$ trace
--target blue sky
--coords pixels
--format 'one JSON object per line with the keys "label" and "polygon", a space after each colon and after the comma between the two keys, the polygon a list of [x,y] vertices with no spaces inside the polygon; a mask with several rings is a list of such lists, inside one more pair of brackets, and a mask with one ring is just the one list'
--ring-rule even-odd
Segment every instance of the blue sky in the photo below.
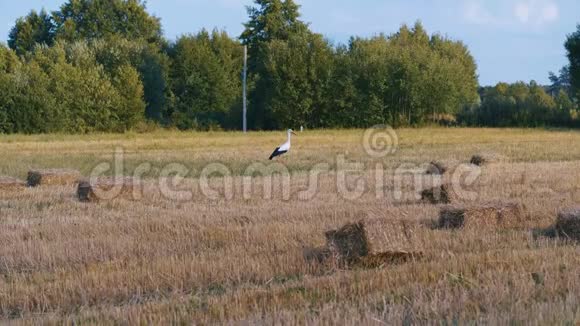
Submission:
{"label": "blue sky", "polygon": [[[302,7],[302,19],[311,24],[311,29],[325,35],[335,43],[346,42],[351,35],[370,36],[381,32],[390,33],[396,31],[402,22],[411,24],[417,20],[421,20],[429,32],[440,32],[454,39],[462,40],[468,45],[478,64],[478,71],[481,85],[495,84],[499,81],[535,80],[541,83],[548,83],[548,71],[556,71],[567,63],[563,46],[566,35],[574,31],[580,20],[580,1],[574,0],[375,0],[296,0]],[[147,5],[150,12],[161,18],[166,36],[171,39],[181,34],[195,32],[202,28],[225,28],[231,35],[238,36],[242,30],[242,24],[247,18],[244,6],[251,4],[252,0],[149,0]],[[9,31],[16,18],[25,14],[31,9],[56,10],[65,0],[0,0],[0,42],[5,42]]]}

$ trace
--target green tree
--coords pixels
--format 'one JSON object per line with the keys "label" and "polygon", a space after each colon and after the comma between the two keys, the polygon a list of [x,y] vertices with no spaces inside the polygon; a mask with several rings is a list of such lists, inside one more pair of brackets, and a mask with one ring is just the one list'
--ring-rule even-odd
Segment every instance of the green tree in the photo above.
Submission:
{"label": "green tree", "polygon": [[37,44],[44,44],[50,46],[54,43],[55,25],[51,16],[44,9],[39,12],[32,11],[26,16],[18,19],[15,25],[9,33],[8,44],[17,54],[22,55],[34,49]]}
{"label": "green tree", "polygon": [[144,0],[68,0],[59,10],[52,13],[52,17],[43,10],[39,15],[34,11],[26,17],[18,20],[10,35],[10,45],[21,55],[32,51],[37,44],[53,45],[55,39],[72,43],[79,41],[88,41],[99,49],[98,58],[112,76],[121,65],[130,64],[139,72],[144,89],[144,96],[147,106],[144,114],[148,118],[165,123],[171,114],[167,111],[171,97],[169,82],[169,58],[164,52],[166,43],[162,36],[160,20],[147,13]]}
{"label": "green tree", "polygon": [[549,72],[549,77],[551,84],[549,87],[550,95],[555,96],[562,90],[566,92],[569,96],[573,93],[571,88],[570,71],[570,66],[568,65],[560,69],[560,70],[557,76],[554,72]]}
{"label": "green tree", "polygon": [[205,128],[218,124],[223,126],[227,124],[227,118],[241,101],[241,94],[240,69],[242,62],[242,49],[239,43],[231,39],[226,33],[214,30],[211,34],[204,30],[196,35],[184,36],[180,37],[170,51],[173,63],[171,71],[172,89],[176,101],[173,116],[173,121],[180,129]]}
{"label": "green tree", "polygon": [[571,116],[570,107],[572,103],[563,90],[558,98],[554,98],[547,93],[545,88],[533,81],[528,84],[519,82],[513,84],[499,83],[494,87],[489,87],[482,90],[482,100],[479,106],[464,111],[459,115],[461,122],[471,125],[499,127],[508,127],[512,126],[523,127],[535,127],[552,125],[559,126],[571,124]]}
{"label": "green tree", "polygon": [[20,64],[19,58],[15,54],[15,52],[8,48],[3,45],[5,44],[0,43],[0,74],[13,73]]}
{"label": "green tree", "polygon": [[565,47],[567,52],[567,56],[569,60],[569,67],[570,81],[573,93],[572,96],[577,99],[580,97],[580,24],[579,24],[576,31],[568,36],[565,43]]}
{"label": "green tree", "polygon": [[101,39],[91,42],[92,46],[94,47],[97,61],[102,64],[109,74],[114,74],[121,66],[130,65],[138,71],[144,88],[144,98],[147,105],[144,113],[146,118],[161,122],[166,122],[170,117],[171,113],[167,111],[170,105],[172,96],[169,83],[170,63],[170,58],[165,52],[161,51],[157,45],[150,44],[143,40],[129,40],[119,36],[111,36],[108,40]]}
{"label": "green tree", "polygon": [[527,100],[523,105],[528,114],[528,119],[524,124],[528,126],[543,126],[553,124],[557,113],[555,100],[550,95],[546,93],[545,89],[532,80],[529,86],[529,96]]}
{"label": "green tree", "polygon": [[165,45],[165,41],[162,36],[160,20],[147,12],[145,2],[140,0],[69,0],[54,14],[57,25],[56,32],[57,38],[69,41],[86,40],[93,40],[99,42],[102,49],[98,59],[103,59],[107,70],[114,71],[123,65],[130,64],[139,71],[144,90],[144,97],[147,104],[144,114],[148,118],[160,122],[166,122],[169,115],[167,108],[171,97],[168,78],[170,65],[169,60],[162,50]]}
{"label": "green tree", "polygon": [[56,24],[56,32],[57,38],[69,41],[104,39],[116,35],[129,39],[141,39],[151,43],[161,44],[162,40],[161,24],[159,19],[147,13],[145,3],[140,0],[68,0],[59,10],[53,13]]}
{"label": "green tree", "polygon": [[268,46],[273,41],[288,41],[292,35],[309,32],[307,25],[300,20],[299,6],[292,0],[255,0],[255,7],[248,7],[249,20],[245,25],[245,29],[240,38],[243,44],[248,45],[250,84],[253,86],[250,93],[250,99],[249,124],[250,128],[265,129],[273,129],[276,124],[272,112],[267,109],[267,101],[272,90],[266,66]]}
{"label": "green tree", "polygon": [[[461,42],[449,40],[439,35],[433,35],[430,42],[431,47],[435,53],[435,63],[436,71],[431,75],[438,80],[430,84],[432,87],[429,97],[434,105],[433,109],[435,114],[444,114],[455,115],[465,105],[474,105],[479,99],[477,92],[478,85],[477,74],[476,75],[477,66],[473,57],[466,46]],[[438,100],[438,96],[443,98]]]}
{"label": "green tree", "polygon": [[[5,132],[37,133],[60,132],[126,131],[143,119],[144,103],[142,99],[143,89],[136,70],[129,66],[123,66],[111,75],[97,62],[94,49],[86,42],[76,42],[71,44],[59,41],[52,47],[38,47],[20,63],[0,74],[0,86],[4,86],[0,99],[0,131]],[[4,51],[0,51],[4,57]]]}
{"label": "green tree", "polygon": [[329,88],[333,61],[333,50],[321,35],[310,33],[294,34],[287,40],[275,40],[270,42],[266,48],[265,75],[270,86],[266,93],[264,104],[267,111],[272,113],[274,123],[271,127],[278,128],[283,128],[287,126],[301,126],[316,127],[327,126],[325,119],[328,99],[332,96],[329,92]]}
{"label": "green tree", "polygon": [[143,100],[144,96],[143,84],[142,83],[138,71],[133,67],[129,65],[124,65],[119,68],[113,79],[113,83],[117,91],[123,100],[120,103],[119,107],[116,108],[116,118],[118,119],[119,123],[116,129],[122,131],[128,130],[144,120],[144,113],[146,105]]}
{"label": "green tree", "polygon": [[366,127],[376,124],[388,123],[395,126],[424,124],[427,120],[436,119],[443,115],[454,115],[464,106],[470,106],[478,101],[476,67],[473,57],[462,43],[453,41],[438,35],[430,36],[418,21],[411,29],[404,24],[398,32],[389,36],[381,35],[369,39],[352,38],[348,47],[340,47],[336,53],[336,63],[332,79],[332,101],[336,114],[334,125],[346,127]]}
{"label": "green tree", "polygon": [[15,90],[10,99],[9,116],[9,120],[12,127],[11,132],[25,133],[29,134],[34,133],[45,133],[63,131],[62,124],[65,115],[58,108],[58,104],[56,96],[49,91],[51,78],[35,61],[22,66],[22,70],[16,72],[14,76]]}
{"label": "green tree", "polygon": [[294,34],[303,32],[307,30],[307,25],[299,20],[300,15],[299,10],[300,6],[296,4],[293,0],[254,0],[256,6],[247,8],[249,17],[249,21],[244,24],[245,29],[240,37],[244,44],[249,46],[252,57],[252,61],[257,63],[259,59],[259,52],[261,47],[274,40],[287,40]]}
{"label": "green tree", "polygon": [[564,113],[568,113],[576,108],[574,103],[569,97],[567,93],[567,92],[562,89],[561,89],[555,98],[556,108],[562,112]]}
{"label": "green tree", "polygon": [[328,107],[322,118],[325,127],[329,127],[336,128],[344,126],[356,126],[357,118],[356,112],[359,112],[356,108],[357,99],[359,98],[358,89],[356,82],[357,80],[358,66],[352,62],[353,58],[348,47],[344,45],[339,45],[334,52],[332,69],[330,79],[329,90],[327,94]]}
{"label": "green tree", "polygon": [[72,132],[78,132],[111,131],[118,130],[119,122],[115,112],[122,103],[120,94],[114,87],[109,76],[106,75],[103,67],[97,64],[91,49],[86,42],[77,42],[70,44],[59,42],[54,47],[40,51],[36,51],[32,60],[40,65],[45,72],[51,78],[47,91],[59,99],[58,104],[53,110],[62,115],[60,126],[61,131]]}
{"label": "green tree", "polygon": [[2,90],[0,93],[0,133],[8,133],[13,132],[13,124],[10,116],[13,105],[13,98],[17,92],[16,88],[14,72],[20,68],[20,62],[14,52],[0,43],[0,89]]}

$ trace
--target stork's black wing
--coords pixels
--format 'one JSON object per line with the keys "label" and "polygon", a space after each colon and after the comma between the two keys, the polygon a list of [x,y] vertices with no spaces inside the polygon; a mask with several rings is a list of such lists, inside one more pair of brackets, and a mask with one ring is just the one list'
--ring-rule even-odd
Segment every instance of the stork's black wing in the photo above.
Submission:
{"label": "stork's black wing", "polygon": [[271,155],[269,158],[269,160],[274,160],[272,159],[283,154],[287,152],[288,151],[280,151],[280,150],[279,146]]}

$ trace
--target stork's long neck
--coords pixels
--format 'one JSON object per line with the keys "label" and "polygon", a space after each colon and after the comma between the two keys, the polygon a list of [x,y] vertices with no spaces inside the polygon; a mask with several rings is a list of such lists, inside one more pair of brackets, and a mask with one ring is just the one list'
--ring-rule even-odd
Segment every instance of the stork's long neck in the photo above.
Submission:
{"label": "stork's long neck", "polygon": [[288,140],[287,141],[289,145],[291,142],[291,136],[292,136],[291,132],[288,132]]}

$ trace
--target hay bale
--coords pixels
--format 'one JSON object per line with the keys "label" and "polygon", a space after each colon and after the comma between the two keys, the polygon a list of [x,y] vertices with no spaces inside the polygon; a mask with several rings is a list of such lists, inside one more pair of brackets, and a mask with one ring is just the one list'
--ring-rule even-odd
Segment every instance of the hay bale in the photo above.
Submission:
{"label": "hay bale", "polygon": [[444,184],[437,187],[426,189],[421,192],[421,200],[428,203],[433,204],[449,204],[453,201],[457,201],[458,197],[455,194],[450,184]]}
{"label": "hay bale", "polygon": [[448,207],[441,209],[439,219],[438,227],[448,229],[454,229],[463,227],[465,222],[465,209],[461,208]]}
{"label": "hay bale", "polygon": [[[380,219],[375,219],[348,224],[337,230],[332,230],[325,233],[327,244],[323,247],[303,247],[303,257],[309,263],[324,264],[346,268],[356,267],[369,268],[375,268],[387,265],[403,263],[423,257],[422,251],[415,250],[417,244],[413,229],[405,222]],[[388,250],[372,253],[371,241],[375,241],[380,248],[398,248],[395,250]],[[409,251],[401,249],[398,245],[401,241],[414,243]],[[366,225],[370,225],[371,235],[367,234]]]}
{"label": "hay bale", "polygon": [[573,240],[580,241],[580,207],[576,207],[574,208],[566,209],[560,212],[559,212],[556,223],[554,228],[558,235],[568,238]]}
{"label": "hay bale", "polygon": [[426,174],[431,175],[442,175],[446,173],[448,169],[448,167],[444,164],[440,162],[432,161],[429,165],[426,170]]}
{"label": "hay bale", "polygon": [[17,191],[22,190],[26,188],[26,182],[23,181],[19,179],[11,177],[0,177],[0,191]]}
{"label": "hay bale", "polygon": [[356,262],[354,266],[357,267],[370,269],[383,267],[387,265],[397,265],[421,259],[425,255],[421,252],[393,251],[387,251],[369,255],[360,259],[360,260]]}
{"label": "hay bale", "polygon": [[80,181],[77,188],[77,196],[80,202],[94,202],[98,201],[98,199],[94,193],[90,182],[88,181]]}
{"label": "hay bale", "polygon": [[32,170],[28,172],[27,184],[29,187],[46,186],[72,186],[78,184],[81,177],[81,175],[79,171],[68,169],[50,169],[46,170]]}
{"label": "hay bale", "polygon": [[341,259],[339,260],[346,262],[347,264],[351,264],[357,261],[362,257],[366,256],[371,252],[371,247],[367,237],[364,222],[348,224],[337,230],[326,231],[325,235],[327,240],[327,247]]}
{"label": "hay bale", "polygon": [[410,252],[419,251],[423,251],[426,246],[426,237],[429,232],[422,224],[423,220],[417,220],[386,218],[367,218],[365,221],[365,229],[367,234],[367,238],[372,248],[373,253],[389,251],[405,251]]}
{"label": "hay bale", "polygon": [[80,202],[97,202],[118,199],[135,200],[134,192],[140,184],[132,178],[101,178],[91,183],[90,181],[84,180],[79,183],[77,190],[77,196]]}
{"label": "hay bale", "polygon": [[481,153],[475,155],[471,157],[470,163],[477,166],[483,166],[487,164],[496,163],[498,163],[506,160],[505,159],[504,157],[495,153]]}
{"label": "hay bale", "polygon": [[520,204],[513,203],[492,203],[476,206],[443,207],[440,211],[438,227],[443,228],[454,229],[472,226],[480,226],[507,227],[516,226],[523,221],[523,210]]}
{"label": "hay bale", "polygon": [[473,155],[470,161],[471,164],[479,166],[482,166],[487,162],[485,158],[481,155]]}

